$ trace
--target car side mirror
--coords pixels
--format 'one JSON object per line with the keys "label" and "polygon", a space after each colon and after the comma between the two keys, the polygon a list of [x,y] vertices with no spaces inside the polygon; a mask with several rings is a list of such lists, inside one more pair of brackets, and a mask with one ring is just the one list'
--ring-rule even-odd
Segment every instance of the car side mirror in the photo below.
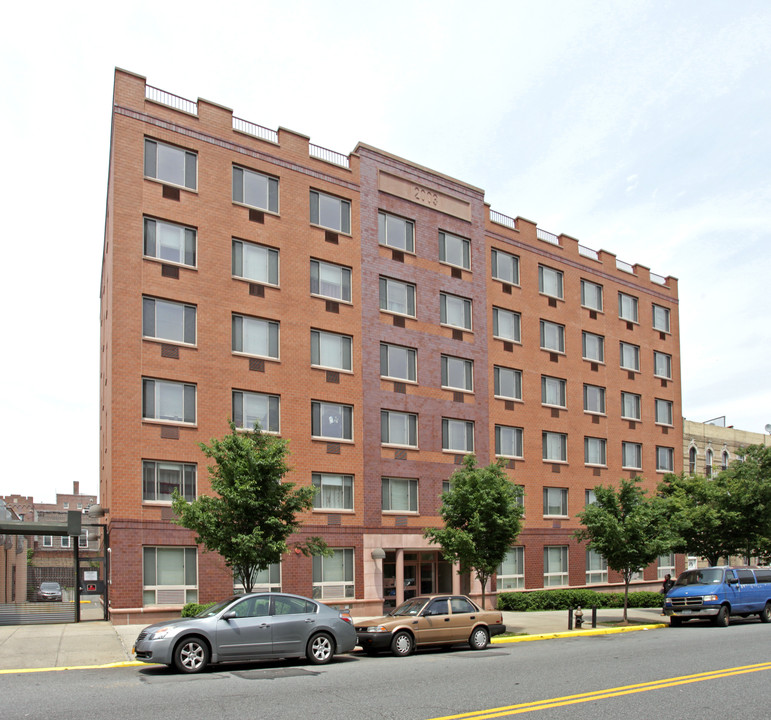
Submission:
{"label": "car side mirror", "polygon": [[735,577],[730,577],[726,580],[729,585],[738,583],[738,579]]}
{"label": "car side mirror", "polygon": [[236,612],[233,610],[229,610],[221,616],[221,619],[227,621],[236,617],[237,617]]}

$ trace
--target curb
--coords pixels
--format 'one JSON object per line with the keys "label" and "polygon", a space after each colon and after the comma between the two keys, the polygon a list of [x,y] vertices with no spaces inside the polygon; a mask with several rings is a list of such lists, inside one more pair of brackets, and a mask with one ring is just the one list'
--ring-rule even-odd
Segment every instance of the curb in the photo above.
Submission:
{"label": "curb", "polygon": [[490,642],[493,644],[501,644],[563,638],[591,636],[623,633],[644,630],[650,630],[670,627],[666,624],[660,623],[659,624],[641,625],[625,627],[607,628],[568,631],[533,635],[518,636],[506,638],[493,637]]}
{"label": "curb", "polygon": [[112,663],[93,665],[69,666],[62,666],[37,668],[0,669],[0,675],[9,674],[17,674],[30,673],[47,672],[71,670],[84,670],[107,669],[113,668],[143,666],[148,664],[137,661],[125,661]]}

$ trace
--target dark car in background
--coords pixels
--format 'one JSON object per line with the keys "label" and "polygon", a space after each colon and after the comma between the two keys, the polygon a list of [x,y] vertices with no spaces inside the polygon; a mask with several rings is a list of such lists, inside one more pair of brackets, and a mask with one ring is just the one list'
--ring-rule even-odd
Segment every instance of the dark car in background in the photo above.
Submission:
{"label": "dark car in background", "polygon": [[36,593],[36,601],[41,602],[62,602],[62,588],[58,582],[49,581],[41,583]]}

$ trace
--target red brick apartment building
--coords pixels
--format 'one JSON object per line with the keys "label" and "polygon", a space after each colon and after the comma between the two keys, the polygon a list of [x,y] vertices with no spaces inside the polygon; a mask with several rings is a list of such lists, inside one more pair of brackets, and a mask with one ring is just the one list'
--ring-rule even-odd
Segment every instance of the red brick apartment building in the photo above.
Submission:
{"label": "red brick apartment building", "polygon": [[[440,495],[465,453],[474,452],[482,465],[503,456],[512,481],[524,486],[525,526],[492,589],[606,585],[620,580],[572,537],[592,487],[640,473],[652,489],[666,470],[681,471],[682,441],[677,281],[544,231],[528,220],[491,211],[480,189],[360,143],[348,157],[311,144],[308,137],[282,128],[275,132],[233,116],[231,109],[206,101],[191,102],[147,85],[143,77],[116,70],[101,295],[101,496],[111,534],[111,615],[115,622],[140,622],[194,600],[208,601],[233,591],[233,579],[217,556],[197,548],[190,532],[171,523],[170,493],[174,487],[190,498],[210,491],[205,459],[196,443],[225,435],[230,416],[241,428],[260,423],[291,441],[292,481],[317,485],[316,508],[303,517],[303,534],[324,536],[335,557],[314,560],[293,553],[259,579],[259,584],[347,605],[358,615],[372,614],[414,592],[480,590],[456,572],[423,537],[424,528],[439,524]],[[664,559],[639,579],[653,582],[675,562]]]}

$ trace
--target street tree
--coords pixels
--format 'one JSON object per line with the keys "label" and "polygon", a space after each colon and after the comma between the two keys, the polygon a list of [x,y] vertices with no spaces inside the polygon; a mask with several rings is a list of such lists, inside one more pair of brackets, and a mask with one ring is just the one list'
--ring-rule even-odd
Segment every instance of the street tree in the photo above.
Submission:
{"label": "street tree", "polygon": [[605,558],[609,568],[621,574],[624,580],[624,597],[623,620],[627,621],[629,583],[633,574],[642,570],[661,555],[670,551],[671,543],[670,532],[664,506],[658,497],[649,497],[640,486],[642,478],[636,477],[632,479],[621,479],[618,488],[600,485],[594,488],[595,501],[577,515],[584,527],[574,533],[578,541],[587,541],[587,546]]}
{"label": "street tree", "polygon": [[449,562],[458,562],[460,572],[474,572],[482,587],[482,607],[485,603],[485,590],[488,582],[504,559],[508,551],[520,532],[523,510],[520,500],[523,490],[509,480],[503,468],[503,462],[499,461],[484,467],[477,467],[475,455],[468,455],[464,458],[462,467],[454,472],[450,478],[450,490],[442,494],[442,504],[440,514],[446,525],[442,528],[429,528],[424,533],[430,542],[441,546],[443,557]]}
{"label": "street tree", "polygon": [[[205,456],[214,462],[208,468],[211,487],[215,495],[202,495],[190,503],[175,490],[172,506],[177,516],[176,523],[197,533],[196,542],[204,546],[205,550],[219,553],[247,592],[252,591],[256,573],[268,569],[271,564],[279,562],[283,554],[289,551],[288,538],[301,527],[297,514],[313,507],[314,487],[299,487],[283,479],[289,470],[287,463],[288,444],[286,440],[261,432],[258,426],[253,431],[237,431],[234,423],[229,422],[230,432],[221,439],[212,439],[210,445],[198,444]],[[302,542],[292,543],[304,555],[331,555],[322,538],[311,537]]]}

